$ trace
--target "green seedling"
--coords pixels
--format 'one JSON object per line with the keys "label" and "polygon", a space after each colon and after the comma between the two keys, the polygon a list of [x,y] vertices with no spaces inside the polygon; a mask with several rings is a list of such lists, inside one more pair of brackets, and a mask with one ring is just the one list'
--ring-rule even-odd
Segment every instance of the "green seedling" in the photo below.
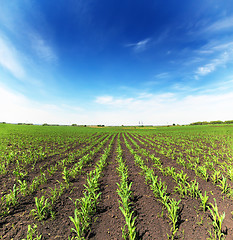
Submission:
{"label": "green seedling", "polygon": [[172,222],[172,226],[171,231],[172,231],[172,235],[174,238],[176,231],[177,233],[178,228],[177,223],[178,225],[179,215],[179,204],[181,200],[180,199],[177,203],[177,201],[173,199],[169,199],[171,200],[165,204],[165,208],[166,207],[168,212],[168,216]]}
{"label": "green seedling", "polygon": [[195,180],[189,183],[188,188],[189,194],[190,192],[191,197],[196,198],[198,197],[199,193],[199,184],[200,183],[196,182],[196,178]]}
{"label": "green seedling", "polygon": [[217,205],[216,200],[214,197],[215,204],[214,206],[211,202],[210,205],[209,207],[208,205],[208,208],[211,214],[211,217],[213,221],[212,223],[214,228],[215,234],[215,238],[217,238],[217,236],[219,240],[223,239],[224,235],[224,233],[222,231],[222,224],[225,217],[225,212],[222,213],[222,215],[219,214]]}
{"label": "green seedling", "polygon": [[19,189],[16,188],[16,184],[15,183],[12,190],[10,190],[10,193],[1,198],[4,203],[4,198],[5,200],[5,205],[6,209],[10,209],[9,208],[10,205],[15,206],[17,204],[18,200],[18,194],[17,190]]}
{"label": "green seedling", "polygon": [[39,235],[38,237],[37,232],[37,225],[34,224],[33,226],[29,225],[28,224],[27,238],[25,239],[21,239],[24,240],[40,240],[42,239],[42,235]]}
{"label": "green seedling", "polygon": [[28,188],[26,180],[20,181],[22,180],[18,180],[19,184],[20,184],[19,188],[22,195],[25,196],[28,194]]}
{"label": "green seedling", "polygon": [[229,187],[228,183],[227,182],[227,178],[222,175],[222,181],[220,178],[219,183],[221,184],[217,185],[221,188],[222,192],[223,193],[227,194]]}
{"label": "green seedling", "polygon": [[63,174],[62,178],[63,178],[68,188],[69,184],[69,170],[68,172],[66,167],[64,167],[62,174]]}
{"label": "green seedling", "polygon": [[218,170],[214,170],[213,174],[212,174],[211,179],[215,185],[217,183],[220,181],[220,177],[221,173],[219,170],[217,171]]}
{"label": "green seedling", "polygon": [[[132,211],[128,213],[127,213],[123,207],[119,207],[123,214],[125,218],[126,223],[123,229],[122,228],[123,238],[126,239],[127,239],[126,235],[127,236],[128,235],[128,239],[130,240],[135,240],[137,236],[136,228],[135,223],[136,217],[133,217],[134,212]],[[127,226],[128,232],[128,234],[125,233],[126,232],[125,230],[125,226]]]}
{"label": "green seedling", "polygon": [[46,218],[48,215],[50,207],[50,204],[48,203],[48,199],[45,200],[45,196],[43,196],[39,199],[40,198],[36,197],[35,198],[36,209],[32,209],[31,212],[35,217],[36,218],[40,221]]}
{"label": "green seedling", "polygon": [[177,174],[177,176],[180,182],[181,180],[182,184],[184,184],[185,185],[189,177],[188,178],[187,174],[185,174],[184,175],[183,170],[181,170],[180,173]]}
{"label": "green seedling", "polygon": [[181,196],[182,197],[186,196],[188,193],[188,186],[180,182],[177,182],[179,183],[175,186],[174,191],[179,193]]}
{"label": "green seedling", "polygon": [[205,190],[205,195],[203,196],[201,192],[199,192],[199,196],[201,200],[201,205],[200,205],[204,212],[205,212],[208,206],[208,203],[207,202],[209,197],[206,195],[206,191]]}
{"label": "green seedling", "polygon": [[75,227],[76,228],[71,228],[71,232],[72,232],[76,233],[77,236],[75,236],[75,239],[81,240],[82,239],[86,239],[82,236],[83,234],[83,228],[82,230],[80,219],[81,221],[80,217],[80,213],[81,214],[77,209],[75,209],[74,214],[74,218],[71,216],[69,216],[70,220],[71,220]]}
{"label": "green seedling", "polygon": [[206,181],[208,181],[209,176],[208,175],[207,170],[205,166],[198,166],[197,169],[196,168],[198,174]]}

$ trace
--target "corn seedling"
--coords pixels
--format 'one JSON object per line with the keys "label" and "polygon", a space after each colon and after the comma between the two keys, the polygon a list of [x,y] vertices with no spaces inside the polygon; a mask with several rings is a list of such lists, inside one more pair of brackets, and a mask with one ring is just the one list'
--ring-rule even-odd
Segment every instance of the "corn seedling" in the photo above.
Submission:
{"label": "corn seedling", "polygon": [[19,189],[20,191],[23,196],[26,196],[28,192],[28,188],[26,180],[20,181],[22,180],[18,180],[19,184],[20,184]]}
{"label": "corn seedling", "polygon": [[[123,207],[119,207],[123,214],[125,218],[126,224],[122,230],[122,235],[124,239],[127,239],[126,235],[127,236],[128,235],[128,239],[130,240],[135,240],[137,236],[137,234],[135,224],[136,217],[133,217],[134,212],[132,211],[128,213],[127,213]],[[125,231],[125,226],[127,226],[128,230],[128,234],[126,234]]]}
{"label": "corn seedling", "polygon": [[219,214],[217,205],[216,200],[214,197],[215,204],[214,206],[211,202],[210,205],[209,207],[208,205],[208,208],[211,214],[211,217],[213,221],[212,223],[214,228],[215,238],[217,238],[217,236],[219,240],[223,239],[224,235],[224,233],[222,231],[222,224],[225,217],[225,212],[222,213],[222,215]]}
{"label": "corn seedling", "polygon": [[33,226],[29,225],[28,224],[27,238],[25,239],[21,239],[24,240],[41,240],[42,236],[43,235],[39,235],[38,237],[37,230],[37,225],[34,224]]}
{"label": "corn seedling", "polygon": [[205,166],[198,166],[196,169],[197,174],[201,177],[206,181],[208,181],[209,176],[208,175],[207,170]]}
{"label": "corn seedling", "polygon": [[63,176],[62,177],[64,180],[67,186],[68,189],[69,185],[69,170],[68,172],[65,166],[62,173]]}
{"label": "corn seedling", "polygon": [[32,209],[31,212],[35,217],[36,218],[40,221],[46,218],[49,212],[50,204],[48,203],[48,199],[45,200],[45,198],[43,195],[41,198],[35,197],[35,199],[36,209]]}
{"label": "corn seedling", "polygon": [[59,190],[56,186],[56,184],[54,188],[51,188],[50,186],[50,194],[51,192],[50,199],[53,206],[55,202],[60,194]]}
{"label": "corn seedling", "polygon": [[165,204],[165,208],[166,207],[168,212],[168,216],[172,222],[172,227],[171,229],[172,233],[172,237],[174,237],[176,232],[177,232],[178,228],[177,223],[178,225],[179,217],[179,204],[181,200],[180,199],[177,203],[177,201],[173,199],[169,199],[171,200]]}
{"label": "corn seedling", "polygon": [[209,197],[206,195],[206,190],[204,196],[203,196],[201,192],[199,192],[199,196],[201,200],[201,205],[200,205],[204,212],[205,212],[208,206],[208,203],[207,202]]}
{"label": "corn seedling", "polygon": [[81,240],[82,239],[86,239],[83,236],[83,229],[79,226],[81,225],[80,220],[80,213],[77,208],[76,210],[75,208],[74,214],[74,218],[70,216],[69,217],[70,219],[73,223],[75,227],[76,228],[71,228],[71,232],[73,232],[78,236],[75,236],[75,239]]}
{"label": "corn seedling", "polygon": [[219,182],[221,173],[219,170],[214,170],[213,175],[212,173],[211,179],[213,182],[215,184]]}
{"label": "corn seedling", "polygon": [[223,193],[227,194],[229,187],[228,183],[227,182],[227,178],[222,175],[222,179],[219,180],[219,183],[221,184],[217,185],[221,188],[222,192]]}
{"label": "corn seedling", "polygon": [[188,190],[190,194],[191,197],[196,198],[199,196],[199,184],[200,183],[196,182],[196,178],[195,180],[189,183]]}
{"label": "corn seedling", "polygon": [[180,182],[177,182],[179,183],[175,186],[174,191],[179,193],[181,196],[182,197],[186,196],[188,193],[188,187],[184,184]]}
{"label": "corn seedling", "polygon": [[51,168],[47,168],[47,173],[48,171],[49,175],[53,175],[57,170],[57,163],[54,167],[53,165],[51,166],[49,167]]}

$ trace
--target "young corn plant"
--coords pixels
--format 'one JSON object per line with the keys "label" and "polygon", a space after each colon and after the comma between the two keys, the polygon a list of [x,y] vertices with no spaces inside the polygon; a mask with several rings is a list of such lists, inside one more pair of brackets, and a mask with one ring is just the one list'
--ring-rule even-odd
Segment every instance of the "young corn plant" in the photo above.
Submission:
{"label": "young corn plant", "polygon": [[183,171],[182,169],[177,175],[178,178],[180,182],[183,182],[181,183],[185,185],[186,184],[189,177],[188,178],[187,174],[184,174]]}
{"label": "young corn plant", "polygon": [[[123,207],[119,207],[123,214],[125,218],[126,224],[122,229],[122,237],[126,240],[126,239],[133,240],[137,239],[137,235],[135,223],[136,217],[133,217],[134,211],[132,211],[128,213],[127,213]],[[128,233],[126,233],[125,227],[126,225],[128,229]]]}
{"label": "young corn plant", "polygon": [[77,235],[71,239],[75,239],[74,238],[79,240],[84,239],[86,239],[83,236],[83,231],[81,227],[80,226],[81,224],[80,219],[81,221],[80,215],[81,213],[77,210],[79,209],[75,209],[74,214],[74,218],[71,216],[69,216],[69,217],[73,224],[74,224],[75,228],[71,228],[71,232],[73,232]]}
{"label": "young corn plant", "polygon": [[231,165],[230,167],[229,165],[227,174],[230,180],[233,181],[233,168]]}
{"label": "young corn plant", "polygon": [[171,230],[172,234],[172,239],[174,239],[175,235],[178,230],[178,226],[177,226],[179,219],[179,204],[181,200],[178,201],[178,202],[174,199],[169,199],[169,202],[166,203],[165,206],[166,207],[168,212],[168,216],[172,222],[172,226]]}
{"label": "young corn plant", "polygon": [[168,195],[167,192],[167,186],[164,186],[163,188],[159,190],[159,199],[164,206],[169,200],[170,200]]}
{"label": "young corn plant", "polygon": [[50,187],[50,200],[52,205],[54,205],[55,202],[58,198],[63,192],[63,185],[59,190],[55,184],[55,187],[53,188]]}
{"label": "young corn plant", "polygon": [[37,225],[34,224],[33,226],[29,225],[28,224],[27,238],[25,239],[21,239],[24,240],[40,240],[42,239],[42,235],[38,235],[37,232]]}
{"label": "young corn plant", "polygon": [[[93,212],[94,212],[96,207],[95,205],[93,202],[92,194],[89,194],[88,189],[85,193],[84,191],[84,195],[81,199],[77,199],[75,202],[75,207],[74,218],[70,216],[70,220],[74,223],[75,226],[76,227],[71,229],[72,232],[76,233],[77,236],[74,238],[79,239],[85,239],[84,237],[86,233],[89,229],[91,220],[91,216]],[[95,202],[99,195],[101,194],[98,194],[94,193],[94,202]]]}
{"label": "young corn plant", "polygon": [[10,207],[11,206],[15,206],[17,204],[18,200],[18,193],[17,188],[15,183],[12,190],[10,190],[10,193],[6,195],[1,198],[1,206],[2,204],[1,209],[4,216],[9,211]]}
{"label": "young corn plant", "polygon": [[19,189],[22,195],[25,196],[28,194],[28,188],[26,180],[20,181],[22,180],[18,180],[19,184],[20,184]]}
{"label": "young corn plant", "polygon": [[170,176],[173,176],[175,173],[175,168],[173,167],[166,167],[166,174]]}
{"label": "young corn plant", "polygon": [[94,211],[96,210],[97,202],[97,201],[101,194],[101,192],[98,193],[99,189],[98,184],[98,180],[100,177],[100,172],[98,171],[91,171],[87,176],[87,181],[86,179],[87,184],[84,184],[84,186],[86,189],[86,191],[92,200],[92,204],[94,207]]}
{"label": "young corn plant", "polygon": [[178,182],[178,184],[174,187],[174,191],[179,193],[181,196],[182,197],[186,196],[187,194],[188,196],[188,187],[186,183],[186,185],[180,182]]}
{"label": "young corn plant", "polygon": [[31,212],[35,217],[36,218],[40,221],[45,219],[47,218],[49,213],[50,205],[48,202],[48,199],[45,200],[45,196],[40,197],[42,198],[35,197],[35,199],[36,209],[32,209]]}
{"label": "young corn plant", "polygon": [[66,167],[64,167],[62,174],[63,176],[62,177],[64,180],[66,184],[67,188],[69,188],[69,182],[70,184],[69,177],[69,170],[68,172]]}
{"label": "young corn plant", "polygon": [[199,184],[200,183],[196,182],[196,178],[195,180],[189,183],[188,190],[191,197],[196,198],[199,196],[199,190],[200,192],[199,188]]}
{"label": "young corn plant", "polygon": [[198,171],[196,171],[198,175],[204,179],[206,181],[208,181],[209,176],[208,175],[207,170],[205,166],[199,166],[195,169]]}
{"label": "young corn plant", "polygon": [[16,186],[16,184],[14,184],[13,189],[14,190],[10,190],[9,198],[11,199],[11,203],[14,207],[17,203],[18,197],[18,191],[16,190],[18,190]]}
{"label": "young corn plant", "polygon": [[43,170],[40,170],[41,174],[39,178],[40,178],[40,183],[42,184],[47,183],[47,178],[45,173],[43,172],[41,171]]}
{"label": "young corn plant", "polygon": [[[117,169],[121,178],[121,182],[120,183],[116,183],[118,187],[117,192],[121,199],[119,202],[120,205],[119,208],[124,216],[125,217],[125,221],[126,223],[122,229],[122,236],[124,239],[135,240],[137,237],[137,233],[135,224],[136,218],[137,217],[133,217],[134,213],[132,210],[130,205],[131,205],[130,201],[131,193],[132,182],[128,184],[128,169],[124,162],[122,158],[122,152],[119,141],[118,142],[118,153],[117,157],[118,163],[119,165]],[[126,225],[127,227],[127,232],[126,229]]]}
{"label": "young corn plant", "polygon": [[209,207],[208,205],[208,208],[211,214],[211,217],[213,221],[212,223],[214,228],[215,239],[219,238],[218,239],[220,240],[224,238],[224,233],[222,231],[222,224],[225,217],[225,212],[222,213],[222,215],[220,215],[218,209],[216,201],[216,200],[214,197],[215,204],[214,206],[211,202],[210,205]]}
{"label": "young corn plant", "polygon": [[214,170],[213,175],[212,173],[211,179],[213,182],[215,184],[219,182],[221,177],[221,173],[220,170]]}
{"label": "young corn plant", "polygon": [[203,196],[201,192],[199,192],[199,196],[201,200],[201,205],[200,206],[203,210],[205,212],[208,206],[208,198],[209,198],[206,194],[206,190],[204,196]]}
{"label": "young corn plant", "polygon": [[48,166],[47,171],[49,174],[49,175],[53,175],[57,170],[57,163],[54,167],[53,164],[51,167],[50,165],[50,169]]}
{"label": "young corn plant", "polygon": [[221,188],[222,192],[223,193],[227,194],[228,192],[229,186],[227,182],[227,178],[222,175],[222,179],[219,180],[219,183],[221,184],[217,185]]}

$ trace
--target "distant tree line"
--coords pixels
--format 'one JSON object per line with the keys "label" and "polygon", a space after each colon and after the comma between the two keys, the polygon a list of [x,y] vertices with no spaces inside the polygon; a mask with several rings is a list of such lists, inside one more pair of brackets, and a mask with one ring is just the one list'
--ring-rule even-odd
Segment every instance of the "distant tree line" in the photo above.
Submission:
{"label": "distant tree line", "polygon": [[233,120],[229,120],[225,121],[218,120],[216,121],[209,121],[211,122],[205,121],[201,121],[192,123],[189,125],[203,125],[218,124],[233,124]]}

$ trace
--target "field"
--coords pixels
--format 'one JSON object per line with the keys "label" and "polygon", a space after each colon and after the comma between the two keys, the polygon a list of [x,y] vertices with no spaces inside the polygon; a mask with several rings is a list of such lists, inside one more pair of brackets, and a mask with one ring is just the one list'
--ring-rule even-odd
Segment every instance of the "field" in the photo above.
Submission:
{"label": "field", "polygon": [[99,128],[68,126],[35,126],[0,124],[0,239],[25,239],[30,240],[41,239],[94,239],[99,240],[110,239],[233,239],[233,125],[183,126],[159,127],[130,127],[107,127]]}

